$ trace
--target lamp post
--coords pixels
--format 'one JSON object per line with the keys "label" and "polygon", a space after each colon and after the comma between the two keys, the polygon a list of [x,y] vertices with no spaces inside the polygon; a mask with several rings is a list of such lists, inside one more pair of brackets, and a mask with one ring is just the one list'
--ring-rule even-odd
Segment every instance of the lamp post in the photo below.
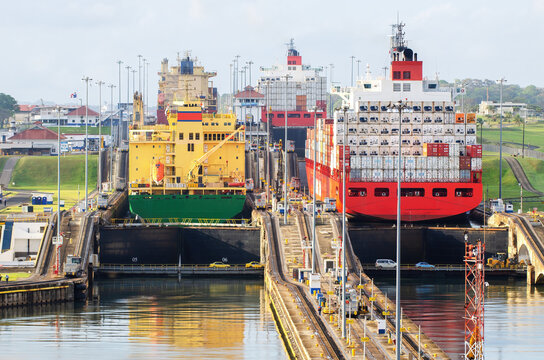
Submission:
{"label": "lamp post", "polygon": [[500,79],[496,81],[500,84],[500,134],[499,155],[500,159],[499,160],[499,198],[503,199],[502,198],[502,131],[503,125],[502,127],[503,119],[502,101],[503,87],[503,83],[507,81],[503,77]]}
{"label": "lamp post", "polygon": [[113,169],[113,90],[116,86],[112,84],[109,85],[110,89],[110,141],[110,147],[109,151],[110,157],[109,178],[110,186],[114,185],[112,184],[113,179],[112,175]]}
{"label": "lamp post", "polygon": [[527,118],[527,104],[524,109],[525,111],[525,115],[523,120],[522,137],[522,158],[524,158],[525,148],[525,126]]}
{"label": "lamp post", "polygon": [[[121,103],[121,66],[123,62],[120,60],[117,61],[118,67],[118,92],[119,90],[118,96],[118,100],[119,118],[117,128],[116,140],[116,144],[118,144],[118,138],[119,134],[120,124],[122,117],[122,110],[120,105]],[[112,135],[112,151],[113,149],[113,132]]]}
{"label": "lamp post", "polygon": [[521,183],[518,183],[518,184],[520,187],[520,208],[522,214],[523,212],[523,195],[522,190],[523,192],[523,187]]}
{"label": "lamp post", "polygon": [[317,131],[318,129],[316,112],[317,110],[317,106],[313,106],[314,114],[314,121],[313,158],[313,177],[312,206],[312,221],[313,219],[312,228],[312,274],[316,274],[316,256],[315,252],[316,246],[316,157],[317,135]]}
{"label": "lamp post", "polygon": [[130,74],[131,66],[128,66],[128,65],[124,67],[127,69],[127,103],[127,107],[130,100]]}
{"label": "lamp post", "polygon": [[86,212],[88,209],[88,93],[89,81],[93,80],[88,76],[81,79],[86,82],[86,107],[85,112],[86,116],[85,123],[85,199],[84,203]]}
{"label": "lamp post", "polygon": [[266,147],[265,145],[266,153],[266,182],[267,204],[270,199],[269,187],[270,181],[270,154],[269,131],[270,127],[269,106],[269,80],[267,80],[266,104],[266,124],[267,128],[266,133]]}
{"label": "lamp post", "polygon": [[102,110],[101,103],[101,92],[102,86],[106,83],[100,80],[95,83],[98,85],[99,89],[99,120],[98,118],[99,124],[98,123],[99,129],[99,140],[98,173],[98,180],[97,185],[99,193],[101,191],[102,175],[102,138],[101,127],[102,117],[101,108]]}
{"label": "lamp post", "polygon": [[400,274],[401,252],[401,236],[400,232],[401,220],[401,166],[402,162],[401,147],[401,137],[402,111],[408,106],[400,100],[397,103],[390,106],[391,109],[397,109],[399,113],[399,127],[398,160],[397,185],[397,214],[396,237],[396,295],[395,326],[396,348],[396,359],[400,360],[401,349],[400,318],[401,312],[400,303],[401,299],[400,294],[400,287],[401,281]]}
{"label": "lamp post", "polygon": [[288,81],[291,75],[287,74],[285,76],[286,81],[285,98],[285,110],[284,117],[285,115],[284,142],[284,198],[284,224],[287,225],[287,167],[287,128],[288,124],[287,120],[288,96]]}
{"label": "lamp post", "polygon": [[342,272],[342,308],[341,312],[342,322],[342,338],[346,338],[346,311],[345,307],[346,299],[346,257],[345,253],[346,247],[346,209],[346,164],[346,158],[345,154],[347,125],[347,110],[350,108],[345,104],[342,109],[344,114],[343,121],[343,138],[341,160],[342,158],[342,231],[341,242],[342,264],[341,270]]}
{"label": "lamp post", "polygon": [[351,83],[351,87],[353,87],[353,71],[354,71],[353,69],[355,56],[351,56],[350,59],[351,57],[351,77],[350,79]]}
{"label": "lamp post", "polygon": [[56,106],[57,114],[57,130],[58,134],[57,139],[58,140],[57,147],[57,222],[56,226],[57,230],[57,238],[56,253],[57,255],[56,270],[57,275],[60,271],[59,261],[58,257],[59,255],[58,246],[60,238],[60,196],[61,198],[60,191],[60,144],[60,106]]}
{"label": "lamp post", "polygon": [[141,95],[141,71],[142,67],[141,65],[141,61],[143,57],[142,55],[138,55],[138,78],[139,82],[138,91]]}

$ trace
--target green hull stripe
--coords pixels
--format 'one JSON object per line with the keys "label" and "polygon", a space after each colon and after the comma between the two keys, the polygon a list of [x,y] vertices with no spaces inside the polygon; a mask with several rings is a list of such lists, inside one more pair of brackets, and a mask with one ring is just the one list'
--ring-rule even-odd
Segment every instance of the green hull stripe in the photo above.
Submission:
{"label": "green hull stripe", "polygon": [[241,212],[245,203],[246,195],[129,195],[129,206],[132,213],[146,219],[196,218],[213,219],[231,219]]}

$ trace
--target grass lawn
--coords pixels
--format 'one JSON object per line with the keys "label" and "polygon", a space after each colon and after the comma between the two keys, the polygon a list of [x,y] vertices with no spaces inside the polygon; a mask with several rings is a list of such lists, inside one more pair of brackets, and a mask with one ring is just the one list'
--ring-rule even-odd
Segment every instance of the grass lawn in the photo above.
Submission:
{"label": "grass lawn", "polygon": [[[525,144],[539,147],[536,150],[544,152],[544,124],[527,124],[525,128]],[[507,127],[503,125],[503,145],[511,147],[519,147],[520,149],[523,141],[523,135],[522,126],[510,125]],[[500,141],[500,131],[497,126],[492,128],[484,128],[483,133],[484,143],[491,143],[498,144]],[[478,128],[478,140],[479,142],[480,132]],[[520,145],[510,144],[515,143]]]}
{"label": "grass lawn", "polygon": [[[32,190],[37,189],[51,191],[57,189],[57,157],[37,156],[25,156],[19,160],[13,172],[10,185],[10,188],[17,189],[27,189]],[[76,190],[78,185],[80,189],[84,189],[85,183],[85,155],[70,155],[61,157],[60,164],[61,185],[63,189],[70,190]],[[89,155],[88,161],[89,167],[89,172],[88,176],[89,182],[88,188],[93,188],[96,186],[97,174],[97,155]]]}
{"label": "grass lawn", "polygon": [[[495,153],[484,152],[483,163],[483,175],[482,179],[484,196],[488,199],[498,198],[499,189],[499,155]],[[516,179],[510,167],[503,156],[502,167],[502,197],[506,199],[511,198],[515,211],[519,206],[520,188]],[[529,179],[535,188],[540,189],[537,183],[533,183],[533,176],[536,176],[537,171],[541,171],[532,162],[526,168],[522,162],[524,169],[528,174]],[[524,201],[524,211],[532,210],[533,206],[541,207],[540,204],[536,205]],[[536,196],[536,194],[525,190],[523,193],[524,198],[530,196]],[[543,161],[533,160],[539,163],[538,166],[544,166]],[[524,159],[528,161],[533,159]]]}
{"label": "grass lawn", "polygon": [[25,272],[8,272],[4,270],[5,271],[0,271],[0,275],[2,275],[2,280],[1,278],[2,283],[5,283],[5,276],[8,275],[9,275],[9,281],[16,281],[22,279],[24,279],[30,277],[31,273]]}
{"label": "grass lawn", "polygon": [[[63,127],[61,126],[60,130],[61,134],[85,134],[85,126],[77,126]],[[91,135],[98,135],[99,133],[99,128],[97,127],[92,126],[88,126],[88,134]],[[101,133],[102,131],[102,135],[110,135],[110,127],[108,126],[102,126]],[[52,131],[57,132],[57,128],[58,127],[54,126],[53,127],[49,127],[49,129],[54,130]]]}
{"label": "grass lawn", "polygon": [[530,158],[523,158],[517,157],[518,160],[522,166],[531,184],[536,189],[540,191],[544,192],[544,161],[536,159]]}
{"label": "grass lawn", "polygon": [[10,156],[0,156],[0,172],[2,172],[6,162],[7,162],[7,161],[9,157]]}

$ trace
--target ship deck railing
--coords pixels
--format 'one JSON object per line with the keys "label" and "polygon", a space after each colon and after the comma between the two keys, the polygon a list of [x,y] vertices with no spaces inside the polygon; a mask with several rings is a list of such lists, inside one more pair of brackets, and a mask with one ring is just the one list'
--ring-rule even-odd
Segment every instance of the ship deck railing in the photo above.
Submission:
{"label": "ship deck railing", "polygon": [[232,227],[256,227],[256,225],[252,219],[218,219],[196,218],[148,218],[144,219],[144,222],[131,218],[113,218],[109,221],[114,225],[144,226],[155,225],[166,226],[173,225],[196,226]]}
{"label": "ship deck railing", "polygon": [[177,265],[155,264],[101,264],[95,269],[101,273],[137,274],[145,274],[200,275],[244,275],[261,276],[264,272],[264,267],[257,268],[253,267],[248,267],[244,264],[230,265],[227,267],[211,267],[210,264],[187,264]]}

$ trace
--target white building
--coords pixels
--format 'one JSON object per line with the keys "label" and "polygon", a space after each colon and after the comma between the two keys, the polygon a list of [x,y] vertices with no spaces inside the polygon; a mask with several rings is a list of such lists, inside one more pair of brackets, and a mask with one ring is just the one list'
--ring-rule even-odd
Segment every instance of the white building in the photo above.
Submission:
{"label": "white building", "polygon": [[[478,113],[481,115],[489,115],[500,114],[500,108],[501,104],[491,101],[482,101],[479,105],[479,109]],[[521,115],[524,115],[528,104],[522,103],[502,102],[502,109],[503,113],[512,113],[510,114],[521,112]]]}
{"label": "white building", "polygon": [[255,91],[253,87],[248,86],[242,91],[237,93],[234,97],[234,110],[238,123],[241,123],[255,125],[259,123],[261,114],[261,109],[264,105],[264,95],[260,94],[259,92]]}
{"label": "white building", "polygon": [[1,234],[2,252],[0,252],[0,264],[10,265],[18,259],[25,260],[31,258],[34,262],[37,255],[47,226],[47,222],[13,222],[8,221],[1,227]]}

